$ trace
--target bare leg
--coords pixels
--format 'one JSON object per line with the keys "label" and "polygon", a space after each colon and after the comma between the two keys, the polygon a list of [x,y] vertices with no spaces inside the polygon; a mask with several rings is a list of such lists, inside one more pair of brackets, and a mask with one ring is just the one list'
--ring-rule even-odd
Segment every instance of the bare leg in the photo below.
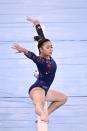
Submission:
{"label": "bare leg", "polygon": [[48,113],[49,115],[58,108],[64,104],[66,103],[64,102],[66,102],[68,97],[64,94],[60,92],[50,89],[49,90],[47,94],[46,99],[47,100],[51,101],[53,102],[49,105],[48,109]]}
{"label": "bare leg", "polygon": [[42,89],[38,87],[37,86],[37,90],[36,88],[32,89],[30,93],[30,97],[31,97],[35,105],[35,110],[38,115],[40,115],[42,121],[48,122],[48,116],[46,112],[44,111],[45,97],[45,91]]}

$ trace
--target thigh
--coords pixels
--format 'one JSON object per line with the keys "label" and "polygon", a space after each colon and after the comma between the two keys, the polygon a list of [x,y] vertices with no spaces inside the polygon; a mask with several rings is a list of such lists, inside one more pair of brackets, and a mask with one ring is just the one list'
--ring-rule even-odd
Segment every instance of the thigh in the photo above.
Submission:
{"label": "thigh", "polygon": [[44,103],[45,99],[45,91],[39,87],[35,87],[37,88],[32,89],[30,93],[30,96],[34,103],[35,104],[40,104]]}
{"label": "thigh", "polygon": [[46,99],[46,100],[51,101],[60,101],[66,99],[67,96],[65,94],[55,90],[51,89],[50,88],[47,94]]}

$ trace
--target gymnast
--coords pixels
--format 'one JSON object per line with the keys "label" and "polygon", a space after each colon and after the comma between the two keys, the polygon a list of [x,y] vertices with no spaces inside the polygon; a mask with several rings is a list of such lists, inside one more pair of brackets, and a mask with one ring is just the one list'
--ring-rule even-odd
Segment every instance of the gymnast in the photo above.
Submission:
{"label": "gymnast", "polygon": [[[28,16],[27,19],[27,21],[32,23],[36,29],[38,35],[36,36],[34,36],[34,40],[37,41],[38,45],[37,46],[39,53],[38,57],[35,53],[34,53],[27,49],[23,47],[18,43],[15,43],[12,48],[16,50],[18,53],[22,53],[27,57],[30,59],[36,64],[39,74],[36,81],[30,87],[28,93],[33,102],[34,102],[35,106],[35,112],[39,115],[41,120],[45,122],[48,122],[48,116],[58,108],[64,104],[65,104],[68,98],[65,94],[58,91],[54,90],[50,88],[53,81],[55,77],[55,74],[57,69],[57,65],[53,58],[52,59],[53,46],[50,40],[50,39],[45,38],[41,25],[39,21],[40,20],[34,19]],[[51,102],[48,107],[48,112],[47,114],[44,110],[44,107],[45,101],[49,101]]]}

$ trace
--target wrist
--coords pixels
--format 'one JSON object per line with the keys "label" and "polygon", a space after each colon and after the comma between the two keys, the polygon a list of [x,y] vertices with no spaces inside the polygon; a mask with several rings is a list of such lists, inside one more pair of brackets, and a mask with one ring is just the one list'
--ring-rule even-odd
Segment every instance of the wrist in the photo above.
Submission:
{"label": "wrist", "polygon": [[24,48],[23,47],[23,51],[22,52],[26,54],[28,53],[28,50]]}
{"label": "wrist", "polygon": [[33,26],[40,25],[40,22],[38,20],[34,20],[36,21],[33,21]]}

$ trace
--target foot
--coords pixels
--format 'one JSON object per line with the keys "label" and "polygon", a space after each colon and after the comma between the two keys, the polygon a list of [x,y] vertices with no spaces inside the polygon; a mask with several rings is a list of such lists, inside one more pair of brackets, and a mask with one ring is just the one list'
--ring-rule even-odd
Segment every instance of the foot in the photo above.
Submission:
{"label": "foot", "polygon": [[48,116],[44,113],[45,114],[41,114],[40,118],[42,122],[43,121],[48,123]]}
{"label": "foot", "polygon": [[35,110],[36,114],[38,114],[40,117],[41,121],[48,122],[48,114],[42,110],[39,106],[36,106]]}

